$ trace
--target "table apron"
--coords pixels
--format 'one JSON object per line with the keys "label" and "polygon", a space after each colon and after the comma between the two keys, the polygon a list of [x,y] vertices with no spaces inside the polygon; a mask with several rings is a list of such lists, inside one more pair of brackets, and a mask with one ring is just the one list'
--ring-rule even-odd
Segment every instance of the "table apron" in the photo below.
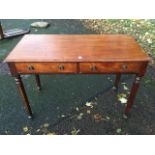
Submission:
{"label": "table apron", "polygon": [[111,74],[123,73],[126,74],[131,73],[144,75],[147,66],[147,62],[104,62],[74,62],[60,62],[56,63],[50,62],[43,63],[29,62],[19,62],[17,63],[11,63],[9,64],[12,75],[13,74],[53,74],[51,73],[58,74],[78,74],[76,73],[85,74],[100,74],[104,73]]}

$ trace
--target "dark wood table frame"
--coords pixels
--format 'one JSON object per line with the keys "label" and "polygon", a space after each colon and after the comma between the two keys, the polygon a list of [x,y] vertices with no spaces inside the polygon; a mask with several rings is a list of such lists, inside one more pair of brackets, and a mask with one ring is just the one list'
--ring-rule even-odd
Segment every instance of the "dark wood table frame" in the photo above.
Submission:
{"label": "dark wood table frame", "polygon": [[[116,78],[114,84],[117,90],[121,78],[121,74],[134,74],[136,75],[134,80],[125,110],[125,114],[129,113],[133,104],[141,80],[144,75],[149,61],[149,57],[145,54],[141,48],[132,37],[124,35],[26,35],[18,45],[14,49],[4,61],[8,63],[11,73],[15,78],[16,84],[20,93],[22,97],[25,108],[30,118],[32,117],[32,113],[26,93],[24,87],[21,77],[22,74],[34,74],[38,90],[41,90],[41,84],[39,74],[90,74],[116,74]],[[44,54],[40,54],[40,52],[43,48],[47,48]],[[31,55],[25,51],[32,51]],[[72,52],[67,54],[66,49]],[[80,53],[80,49],[84,49],[84,51]],[[72,48],[70,47],[74,46],[79,49]],[[38,45],[38,50],[35,49]],[[116,54],[116,51],[121,51]]]}

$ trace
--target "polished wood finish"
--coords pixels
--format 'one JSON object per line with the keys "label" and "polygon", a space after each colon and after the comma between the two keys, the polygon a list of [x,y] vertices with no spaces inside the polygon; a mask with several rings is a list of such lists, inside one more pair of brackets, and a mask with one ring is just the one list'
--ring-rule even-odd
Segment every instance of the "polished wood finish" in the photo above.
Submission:
{"label": "polished wood finish", "polygon": [[[116,62],[95,63],[38,63],[30,62],[28,63],[14,63],[16,69],[18,73],[24,74],[43,73],[82,73],[119,73],[123,72],[124,73],[139,73],[144,67],[144,63],[136,62],[120,62],[114,63]],[[79,69],[79,70],[77,69],[78,67]]]}
{"label": "polished wood finish", "polygon": [[114,62],[107,62],[103,63],[80,63],[80,73],[123,73],[121,72],[126,73],[138,73],[143,69],[144,65],[144,63],[136,62],[116,62],[118,63]]}
{"label": "polished wood finish", "polygon": [[40,63],[42,62],[38,63],[31,62],[29,63],[15,63],[15,67],[17,71],[17,72],[25,74],[43,73],[77,73],[77,64],[75,63]]}
{"label": "polished wood finish", "polygon": [[16,84],[19,91],[22,97],[25,108],[27,113],[28,113],[29,117],[32,117],[32,113],[29,103],[26,93],[24,87],[23,83],[21,79],[20,75],[19,75],[15,77]]}
{"label": "polished wood finish", "polygon": [[144,61],[148,61],[149,57],[145,54],[142,48],[138,45],[133,37],[126,35],[35,35],[25,35],[21,41],[11,52],[6,59],[7,62],[119,62],[123,61],[127,62]]}
{"label": "polished wood finish", "polygon": [[144,76],[150,58],[146,55],[141,47],[137,43],[133,37],[126,35],[26,35],[23,38],[7,57],[4,61],[8,63],[12,76],[16,76],[17,84],[23,98],[25,106],[27,111],[30,115],[32,114],[29,105],[23,85],[19,75],[22,74],[35,74],[36,80],[37,85],[40,90],[42,84],[40,83],[39,74],[73,74],[77,73],[86,74],[116,74],[115,86],[117,88],[120,80],[121,74],[136,74],[137,77],[132,87],[125,113],[128,113],[131,109],[134,100],[139,86],[138,78]]}

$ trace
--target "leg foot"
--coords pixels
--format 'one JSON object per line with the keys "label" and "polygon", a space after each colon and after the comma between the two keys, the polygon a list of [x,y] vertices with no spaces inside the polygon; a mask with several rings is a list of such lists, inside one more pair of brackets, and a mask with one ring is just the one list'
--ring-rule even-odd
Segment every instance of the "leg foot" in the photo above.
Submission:
{"label": "leg foot", "polygon": [[127,114],[123,114],[123,117],[126,121],[129,117],[129,113]]}
{"label": "leg foot", "polygon": [[33,118],[31,114],[31,117],[29,114],[28,119],[32,119]]}

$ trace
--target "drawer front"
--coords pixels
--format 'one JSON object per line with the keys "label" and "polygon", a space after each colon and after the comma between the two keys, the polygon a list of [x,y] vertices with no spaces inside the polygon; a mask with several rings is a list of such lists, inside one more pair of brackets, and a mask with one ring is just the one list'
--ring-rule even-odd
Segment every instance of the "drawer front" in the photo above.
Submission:
{"label": "drawer front", "polygon": [[17,72],[20,73],[26,74],[26,73],[30,74],[28,73],[76,73],[77,71],[77,64],[75,63],[16,63],[15,66]]}
{"label": "drawer front", "polygon": [[109,62],[105,63],[80,63],[80,73],[136,73],[140,72],[141,68],[142,70],[143,65],[144,64],[136,62],[132,63],[127,63],[129,62],[125,63],[121,62],[116,63]]}

